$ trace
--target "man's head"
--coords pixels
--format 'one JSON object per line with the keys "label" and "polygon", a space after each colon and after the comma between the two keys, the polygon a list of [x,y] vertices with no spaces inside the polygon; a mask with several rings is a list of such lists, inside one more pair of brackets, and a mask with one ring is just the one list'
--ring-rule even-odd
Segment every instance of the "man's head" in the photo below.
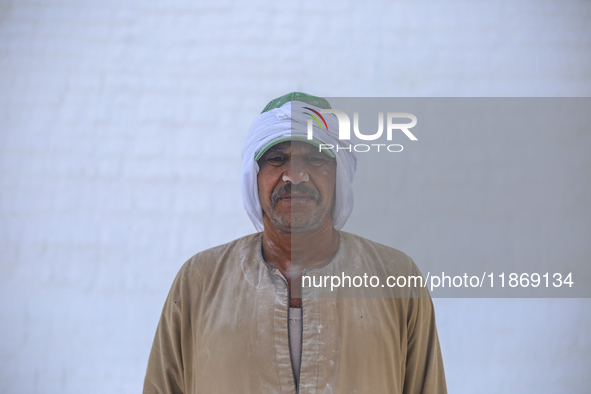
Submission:
{"label": "man's head", "polygon": [[332,215],[334,206],[337,164],[335,159],[330,157],[324,153],[319,152],[317,146],[301,141],[281,142],[269,148],[258,161],[259,170],[257,178],[259,198],[263,212],[265,226],[270,225],[283,232],[312,232],[324,224],[332,224]]}
{"label": "man's head", "polygon": [[[308,139],[308,120],[330,106],[325,99],[300,93],[291,93],[271,101],[254,121],[249,130],[242,155],[242,192],[245,209],[259,232],[268,224],[285,231],[313,231],[314,227],[331,220],[336,229],[342,228],[350,215],[353,207],[352,183],[356,166],[356,158],[348,141],[339,141],[338,136],[338,120],[332,115],[324,115],[324,127],[320,126],[320,122],[313,124],[313,140]],[[328,144],[334,147],[331,151],[319,150],[319,144]]]}

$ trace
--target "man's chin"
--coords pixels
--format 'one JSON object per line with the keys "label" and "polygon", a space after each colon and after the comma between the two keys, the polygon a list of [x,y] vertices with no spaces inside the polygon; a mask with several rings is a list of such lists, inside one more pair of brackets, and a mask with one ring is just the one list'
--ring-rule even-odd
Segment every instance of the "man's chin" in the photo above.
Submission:
{"label": "man's chin", "polygon": [[291,233],[310,233],[315,231],[322,227],[322,226],[325,221],[321,218],[317,216],[312,217],[304,218],[294,218],[291,220],[290,227]]}
{"label": "man's chin", "polygon": [[271,221],[276,229],[283,232],[296,233],[305,233],[312,232],[316,230],[321,226],[321,222],[315,217],[293,217],[292,221],[292,215],[285,216],[287,217],[271,219]]}

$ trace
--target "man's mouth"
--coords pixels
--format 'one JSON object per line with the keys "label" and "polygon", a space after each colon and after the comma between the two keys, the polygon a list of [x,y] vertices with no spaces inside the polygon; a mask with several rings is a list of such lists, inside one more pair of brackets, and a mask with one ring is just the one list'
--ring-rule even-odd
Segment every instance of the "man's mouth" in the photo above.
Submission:
{"label": "man's mouth", "polygon": [[313,201],[318,204],[322,201],[322,197],[320,193],[309,188],[304,186],[293,186],[292,184],[288,184],[272,193],[271,198],[272,207],[275,207],[279,201],[288,202],[300,202]]}
{"label": "man's mouth", "polygon": [[295,200],[314,200],[313,196],[306,194],[284,194],[280,195],[278,200],[292,201]]}

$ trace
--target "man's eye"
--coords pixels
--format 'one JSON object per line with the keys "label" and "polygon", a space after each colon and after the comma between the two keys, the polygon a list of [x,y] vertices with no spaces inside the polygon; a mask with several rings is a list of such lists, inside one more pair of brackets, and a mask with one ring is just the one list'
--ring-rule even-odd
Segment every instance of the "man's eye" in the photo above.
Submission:
{"label": "man's eye", "polygon": [[266,157],[266,162],[269,162],[267,163],[277,165],[279,164],[283,164],[286,160],[286,158],[284,156],[280,155],[274,155],[267,158]]}
{"label": "man's eye", "polygon": [[313,165],[321,165],[327,162],[327,158],[320,156],[315,155],[313,156],[308,156],[307,159],[308,162]]}

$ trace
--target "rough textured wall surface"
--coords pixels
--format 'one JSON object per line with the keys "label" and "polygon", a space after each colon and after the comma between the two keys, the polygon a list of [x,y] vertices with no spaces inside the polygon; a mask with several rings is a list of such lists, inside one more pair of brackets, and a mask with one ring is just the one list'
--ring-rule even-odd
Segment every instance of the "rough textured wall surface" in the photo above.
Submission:
{"label": "rough textured wall surface", "polygon": [[[239,187],[240,153],[248,125],[269,100],[294,89],[327,96],[588,96],[591,91],[591,3],[584,1],[422,1],[267,2],[121,1],[0,0],[0,317],[0,393],[139,393],[154,332],[167,291],[180,265],[195,252],[254,231],[242,207]],[[435,300],[450,392],[461,393],[537,392],[554,393],[581,393],[589,387],[590,336],[582,327],[590,327],[588,300]]]}

